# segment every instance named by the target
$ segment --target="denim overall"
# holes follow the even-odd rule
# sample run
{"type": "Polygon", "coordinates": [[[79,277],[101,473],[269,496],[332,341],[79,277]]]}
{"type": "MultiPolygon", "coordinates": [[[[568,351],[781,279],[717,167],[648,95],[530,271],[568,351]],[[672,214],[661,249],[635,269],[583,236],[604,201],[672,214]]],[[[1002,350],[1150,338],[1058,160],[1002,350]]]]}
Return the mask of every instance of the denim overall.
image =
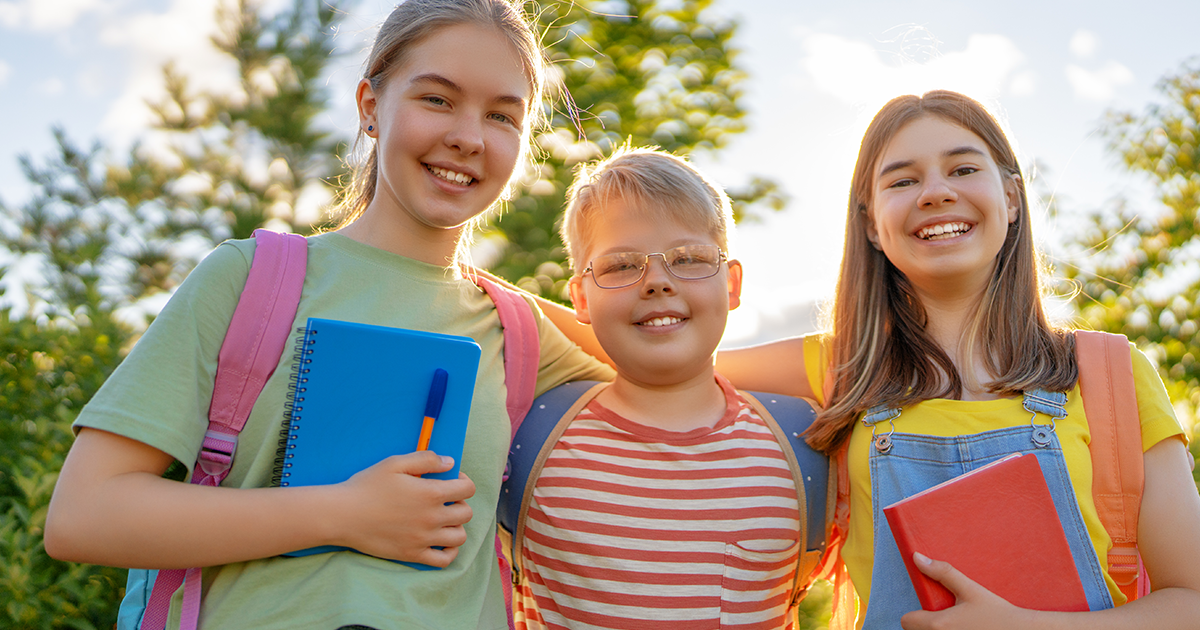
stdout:
{"type": "Polygon", "coordinates": [[[1051,493],[1091,610],[1110,608],[1114,605],[1107,587],[1100,563],[1089,536],[1076,500],[1055,428],[1055,421],[1066,417],[1066,394],[1036,390],[1024,393],[1024,409],[1033,414],[1029,426],[1019,426],[968,435],[945,437],[895,433],[895,422],[902,410],[883,406],[870,409],[860,421],[872,430],[872,446],[869,458],[871,480],[874,540],[871,590],[863,628],[867,630],[898,629],[901,615],[921,608],[883,511],[884,507],[947,480],[985,465],[1011,453],[1032,453],[1036,455],[1051,493]],[[1038,413],[1049,416],[1049,424],[1038,424],[1038,413]],[[879,424],[890,425],[885,434],[879,424]]]}

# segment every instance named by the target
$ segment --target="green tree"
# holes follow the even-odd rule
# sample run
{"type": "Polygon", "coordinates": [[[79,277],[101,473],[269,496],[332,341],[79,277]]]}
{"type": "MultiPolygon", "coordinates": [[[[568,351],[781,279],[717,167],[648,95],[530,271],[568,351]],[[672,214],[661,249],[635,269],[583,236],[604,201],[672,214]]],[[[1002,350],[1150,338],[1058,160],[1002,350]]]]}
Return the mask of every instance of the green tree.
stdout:
{"type": "Polygon", "coordinates": [[[31,199],[17,209],[0,203],[0,242],[14,257],[27,282],[23,284],[5,272],[9,287],[23,288],[29,308],[22,317],[12,318],[10,308],[0,309],[0,560],[0,628],[111,628],[125,579],[124,570],[54,561],[44,553],[42,534],[49,497],[72,438],[70,426],[80,409],[116,367],[137,333],[119,314],[137,312],[140,302],[174,287],[202,255],[226,237],[246,237],[262,225],[304,232],[319,216],[320,206],[331,198],[330,180],[340,174],[336,141],[314,125],[315,115],[329,107],[323,73],[333,57],[333,27],[341,13],[335,3],[296,0],[291,7],[268,19],[249,1],[220,7],[214,45],[237,60],[242,90],[234,95],[197,94],[170,64],[163,70],[167,96],[151,106],[158,119],[147,133],[157,136],[167,153],[137,146],[124,158],[111,156],[100,144],[81,149],[56,130],[57,152],[40,164],[22,157],[22,168],[35,189],[31,199]]]}
{"type": "Polygon", "coordinates": [[[1165,78],[1157,85],[1164,102],[1151,104],[1141,112],[1110,112],[1102,128],[1111,150],[1130,172],[1146,178],[1156,188],[1160,206],[1143,209],[1118,200],[1115,212],[1096,213],[1075,241],[1077,265],[1065,270],[1082,288],[1075,301],[1081,315],[1095,328],[1125,334],[1155,359],[1173,400],[1181,403],[1193,418],[1200,403],[1200,341],[1200,271],[1195,263],[1200,257],[1200,91],[1200,58],[1185,63],[1178,72],[1165,78]]]}
{"type": "MultiPolygon", "coordinates": [[[[553,73],[563,89],[548,112],[551,126],[535,139],[542,152],[531,181],[484,236],[502,242],[503,256],[491,269],[533,292],[562,302],[569,270],[557,227],[576,163],[606,155],[626,141],[636,145],[654,145],[680,155],[721,149],[732,136],[745,130],[744,111],[739,101],[746,74],[734,64],[736,53],[732,43],[738,24],[713,12],[714,0],[632,0],[618,1],[585,0],[536,4],[553,73]]],[[[757,176],[742,189],[729,190],[739,219],[761,208],[781,209],[787,200],[777,183],[757,176]]]]}

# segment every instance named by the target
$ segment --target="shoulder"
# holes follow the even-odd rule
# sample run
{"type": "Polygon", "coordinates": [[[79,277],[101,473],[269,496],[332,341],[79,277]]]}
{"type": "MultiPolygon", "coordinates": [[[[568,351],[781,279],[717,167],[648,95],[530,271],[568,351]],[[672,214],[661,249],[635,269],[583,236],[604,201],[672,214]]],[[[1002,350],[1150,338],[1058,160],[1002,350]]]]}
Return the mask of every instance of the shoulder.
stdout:
{"type": "Polygon", "coordinates": [[[236,289],[239,294],[248,276],[255,249],[254,239],[226,240],[202,259],[198,265],[190,272],[179,290],[185,295],[196,291],[198,285],[207,289],[223,286],[236,289]]]}

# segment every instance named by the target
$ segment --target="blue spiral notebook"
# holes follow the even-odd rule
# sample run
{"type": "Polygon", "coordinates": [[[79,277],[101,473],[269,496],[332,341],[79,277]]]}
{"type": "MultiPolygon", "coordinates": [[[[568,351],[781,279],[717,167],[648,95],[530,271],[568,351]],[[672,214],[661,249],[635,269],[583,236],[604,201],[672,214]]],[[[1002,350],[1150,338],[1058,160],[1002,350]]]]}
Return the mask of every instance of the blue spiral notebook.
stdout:
{"type": "MultiPolygon", "coordinates": [[[[454,468],[425,477],[457,480],[481,350],[471,338],[317,318],[310,318],[296,347],[296,359],[292,376],[292,398],[286,434],[275,470],[280,487],[336,484],[388,457],[416,451],[436,370],[444,370],[445,395],[429,440],[429,451],[454,458],[454,468]]],[[[293,557],[347,549],[340,547],[322,546],[285,554],[293,557]]],[[[426,569],[434,567],[405,562],[411,567],[426,569]]]]}

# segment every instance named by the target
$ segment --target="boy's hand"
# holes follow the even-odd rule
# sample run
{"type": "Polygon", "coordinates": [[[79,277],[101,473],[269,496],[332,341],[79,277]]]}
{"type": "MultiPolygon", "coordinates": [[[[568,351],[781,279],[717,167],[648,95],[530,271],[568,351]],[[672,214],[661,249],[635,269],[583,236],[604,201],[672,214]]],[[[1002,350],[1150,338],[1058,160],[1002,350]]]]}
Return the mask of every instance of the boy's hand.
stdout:
{"type": "Polygon", "coordinates": [[[443,472],[453,467],[453,459],[423,451],[388,458],[360,472],[341,484],[340,514],[334,519],[340,531],[332,532],[337,545],[350,547],[364,553],[383,558],[445,567],[453,561],[466,538],[464,526],[472,517],[472,509],[464,502],[475,493],[474,483],[462,473],[457,480],[424,479],[422,474],[443,472]]]}
{"type": "Polygon", "coordinates": [[[903,630],[942,630],[959,629],[984,630],[1005,630],[1031,627],[1032,612],[1015,606],[976,583],[946,562],[932,560],[918,553],[914,555],[915,565],[926,575],[938,581],[956,596],[956,605],[941,611],[928,611],[920,610],[907,613],[900,619],[903,630]]]}

